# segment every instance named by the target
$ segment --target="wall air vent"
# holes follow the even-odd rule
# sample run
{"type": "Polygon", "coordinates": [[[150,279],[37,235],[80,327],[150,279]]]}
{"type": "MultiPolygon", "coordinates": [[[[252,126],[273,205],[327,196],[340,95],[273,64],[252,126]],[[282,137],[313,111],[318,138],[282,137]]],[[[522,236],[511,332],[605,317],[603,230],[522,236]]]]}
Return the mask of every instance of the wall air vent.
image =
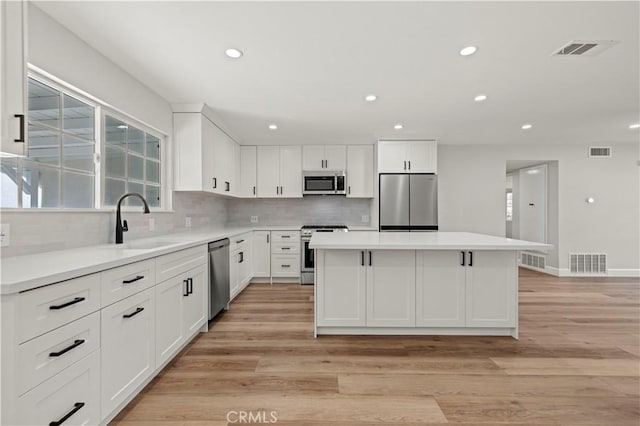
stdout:
{"type": "Polygon", "coordinates": [[[593,41],[575,40],[570,42],[558,50],[553,53],[553,56],[579,56],[592,57],[601,53],[601,52],[618,43],[618,41],[612,40],[599,40],[593,41]]]}
{"type": "Polygon", "coordinates": [[[543,270],[545,269],[545,256],[537,254],[529,253],[521,253],[521,265],[543,270]]]}
{"type": "Polygon", "coordinates": [[[607,274],[607,258],[606,254],[587,254],[569,253],[569,269],[572,274],[585,275],[603,275],[607,274]]]}
{"type": "Polygon", "coordinates": [[[590,147],[589,150],[589,157],[611,157],[611,147],[590,147]]]}

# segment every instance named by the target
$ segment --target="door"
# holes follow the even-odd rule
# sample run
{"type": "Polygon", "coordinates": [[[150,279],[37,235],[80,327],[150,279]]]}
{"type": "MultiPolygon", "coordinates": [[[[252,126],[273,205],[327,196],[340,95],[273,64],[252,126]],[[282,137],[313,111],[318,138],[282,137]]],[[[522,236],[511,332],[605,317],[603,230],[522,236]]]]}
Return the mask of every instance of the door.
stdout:
{"type": "Polygon", "coordinates": [[[411,173],[436,173],[436,141],[407,141],[407,160],[409,161],[408,170],[411,173]]]}
{"type": "Polygon", "coordinates": [[[325,169],[332,170],[346,170],[346,146],[342,145],[325,145],[325,169]]]}
{"type": "Polygon", "coordinates": [[[208,318],[208,275],[206,266],[203,265],[188,272],[186,279],[191,281],[187,283],[189,295],[181,298],[183,305],[183,314],[184,334],[187,339],[198,331],[206,322],[208,318]]]}
{"type": "Polygon", "coordinates": [[[257,196],[262,198],[277,197],[279,193],[280,154],[278,146],[257,146],[257,180],[256,184],[257,188],[257,196]]]}
{"type": "Polygon", "coordinates": [[[517,274],[516,251],[505,252],[499,251],[472,251],[472,257],[467,260],[466,277],[467,294],[466,307],[466,327],[515,327],[517,311],[517,274]]]}
{"type": "Polygon", "coordinates": [[[0,39],[2,45],[0,65],[2,69],[0,76],[2,93],[0,111],[2,115],[0,124],[1,136],[1,144],[0,151],[17,155],[24,155],[28,152],[26,147],[27,129],[27,94],[26,81],[27,71],[26,60],[27,56],[26,49],[27,1],[1,1],[0,6],[0,39]],[[14,117],[18,114],[22,117],[14,117]]]}
{"type": "Polygon", "coordinates": [[[153,289],[148,289],[101,310],[101,364],[102,378],[101,382],[102,408],[102,416],[105,417],[129,397],[151,374],[155,369],[155,302],[153,289]]]}
{"type": "Polygon", "coordinates": [[[177,351],[181,346],[185,339],[183,321],[183,305],[181,300],[186,294],[186,284],[183,276],[178,276],[160,283],[155,287],[156,309],[156,367],[160,366],[170,359],[177,351]]]}
{"type": "Polygon", "coordinates": [[[410,224],[409,219],[410,210],[409,199],[410,180],[408,174],[380,174],[380,230],[407,230],[410,224]]]}
{"type": "Polygon", "coordinates": [[[437,176],[425,174],[411,174],[409,179],[410,181],[410,225],[412,230],[437,230],[438,222],[437,176]]]}
{"type": "Polygon", "coordinates": [[[212,179],[212,192],[221,194],[225,194],[225,181],[228,179],[227,174],[227,163],[231,162],[234,154],[230,151],[223,132],[213,123],[203,115],[202,117],[203,129],[203,144],[210,144],[206,150],[212,157],[210,162],[211,166],[211,170],[204,172],[211,175],[212,179]]]}
{"type": "Polygon", "coordinates": [[[316,171],[324,169],[325,149],[324,145],[305,145],[302,149],[302,166],[303,170],[307,171],[316,171]]]}
{"type": "Polygon", "coordinates": [[[374,327],[415,327],[415,250],[376,250],[368,252],[367,265],[366,288],[367,306],[366,325],[374,327]]]}
{"type": "Polygon", "coordinates": [[[378,144],[378,173],[403,173],[408,172],[407,165],[407,146],[405,141],[380,141],[378,144]]]}
{"type": "Polygon", "coordinates": [[[318,326],[352,326],[357,327],[366,325],[366,269],[364,265],[364,251],[354,250],[319,250],[317,256],[316,275],[319,283],[317,287],[316,318],[318,326]]]}
{"type": "Polygon", "coordinates": [[[519,175],[519,226],[520,230],[519,239],[543,243],[546,243],[546,226],[547,214],[546,199],[547,201],[546,165],[538,166],[520,170],[519,175]]]}
{"type": "Polygon", "coordinates": [[[374,177],[373,162],[373,145],[351,145],[347,147],[347,165],[346,169],[347,193],[347,198],[371,198],[374,196],[373,191],[373,181],[374,177]]]}
{"type": "Polygon", "coordinates": [[[241,197],[255,198],[257,193],[256,182],[257,167],[256,158],[257,153],[256,146],[240,146],[240,184],[239,193],[241,197]]]}
{"type": "Polygon", "coordinates": [[[240,251],[233,251],[230,256],[230,278],[229,282],[230,288],[230,299],[233,300],[240,291],[240,265],[239,267],[240,259],[240,251]]]}
{"type": "Polygon", "coordinates": [[[271,256],[270,235],[270,231],[255,231],[253,238],[253,277],[270,277],[271,273],[271,256]]]}
{"type": "Polygon", "coordinates": [[[466,267],[460,251],[439,251],[423,250],[416,252],[416,327],[465,327],[465,320],[466,267]]]}
{"type": "Polygon", "coordinates": [[[293,198],[298,197],[302,197],[302,176],[301,157],[302,153],[301,146],[280,146],[280,161],[279,165],[280,173],[280,196],[293,198]]]}

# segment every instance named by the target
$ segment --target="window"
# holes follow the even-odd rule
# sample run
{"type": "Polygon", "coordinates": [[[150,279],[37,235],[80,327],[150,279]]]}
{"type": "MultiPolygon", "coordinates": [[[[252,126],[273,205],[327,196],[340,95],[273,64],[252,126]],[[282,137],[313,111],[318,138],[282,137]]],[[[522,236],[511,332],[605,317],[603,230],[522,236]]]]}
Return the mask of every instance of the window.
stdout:
{"type": "MultiPolygon", "coordinates": [[[[161,181],[160,145],[160,139],[118,119],[109,115],[105,115],[104,123],[105,135],[105,151],[104,155],[105,173],[104,205],[115,205],[119,197],[126,192],[136,192],[143,195],[151,207],[160,207],[161,181]]],[[[136,198],[128,198],[126,202],[130,205],[141,205],[141,201],[136,198]]]]}
{"type": "Polygon", "coordinates": [[[513,194],[511,189],[507,189],[506,196],[506,221],[513,221],[513,194]]]}
{"type": "MultiPolygon", "coordinates": [[[[0,158],[0,208],[96,208],[115,205],[120,196],[127,192],[137,192],[143,195],[151,207],[162,207],[162,173],[161,152],[163,144],[163,137],[142,125],[113,111],[108,107],[44,78],[28,77],[28,155],[23,158],[0,158]]],[[[128,198],[127,205],[138,205],[142,203],[136,198],[128,198]]]]}

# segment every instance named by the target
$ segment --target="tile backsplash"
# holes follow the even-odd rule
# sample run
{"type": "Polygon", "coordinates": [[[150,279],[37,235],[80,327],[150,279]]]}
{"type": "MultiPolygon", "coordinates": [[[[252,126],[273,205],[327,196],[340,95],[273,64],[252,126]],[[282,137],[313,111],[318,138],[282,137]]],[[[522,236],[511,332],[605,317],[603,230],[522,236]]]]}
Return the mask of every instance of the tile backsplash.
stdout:
{"type": "MultiPolygon", "coordinates": [[[[322,224],[343,223],[349,226],[368,226],[369,222],[361,222],[362,216],[370,216],[371,199],[351,199],[335,196],[317,196],[298,199],[231,199],[195,192],[174,192],[173,197],[173,212],[155,212],[145,215],[137,211],[125,211],[122,215],[128,222],[129,230],[125,235],[125,241],[169,233],[185,228],[186,218],[189,217],[193,228],[210,227],[265,225],[279,226],[284,225],[322,224]],[[258,224],[250,223],[251,216],[258,216],[258,224]],[[150,231],[149,219],[153,219],[155,229],[150,231]]],[[[11,225],[10,246],[0,249],[3,257],[110,243],[114,241],[115,213],[111,211],[65,211],[3,210],[0,214],[0,222],[11,225]]]]}

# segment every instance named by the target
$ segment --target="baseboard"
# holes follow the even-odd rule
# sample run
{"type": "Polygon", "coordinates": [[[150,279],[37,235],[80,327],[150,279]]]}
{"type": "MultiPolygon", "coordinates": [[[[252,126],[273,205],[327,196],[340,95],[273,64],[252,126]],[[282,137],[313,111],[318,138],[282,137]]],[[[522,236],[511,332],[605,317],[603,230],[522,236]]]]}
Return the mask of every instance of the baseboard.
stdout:
{"type": "Polygon", "coordinates": [[[571,273],[568,268],[558,269],[558,275],[556,276],[563,277],[620,277],[624,277],[635,278],[640,277],[640,269],[609,269],[607,274],[583,274],[571,273]]]}
{"type": "Polygon", "coordinates": [[[609,269],[607,275],[610,277],[640,277],[640,269],[609,269]]]}
{"type": "Polygon", "coordinates": [[[518,264],[519,267],[531,270],[538,272],[544,273],[555,276],[561,276],[557,274],[559,273],[558,268],[547,266],[545,266],[545,269],[542,269],[522,264],[518,264]]]}

